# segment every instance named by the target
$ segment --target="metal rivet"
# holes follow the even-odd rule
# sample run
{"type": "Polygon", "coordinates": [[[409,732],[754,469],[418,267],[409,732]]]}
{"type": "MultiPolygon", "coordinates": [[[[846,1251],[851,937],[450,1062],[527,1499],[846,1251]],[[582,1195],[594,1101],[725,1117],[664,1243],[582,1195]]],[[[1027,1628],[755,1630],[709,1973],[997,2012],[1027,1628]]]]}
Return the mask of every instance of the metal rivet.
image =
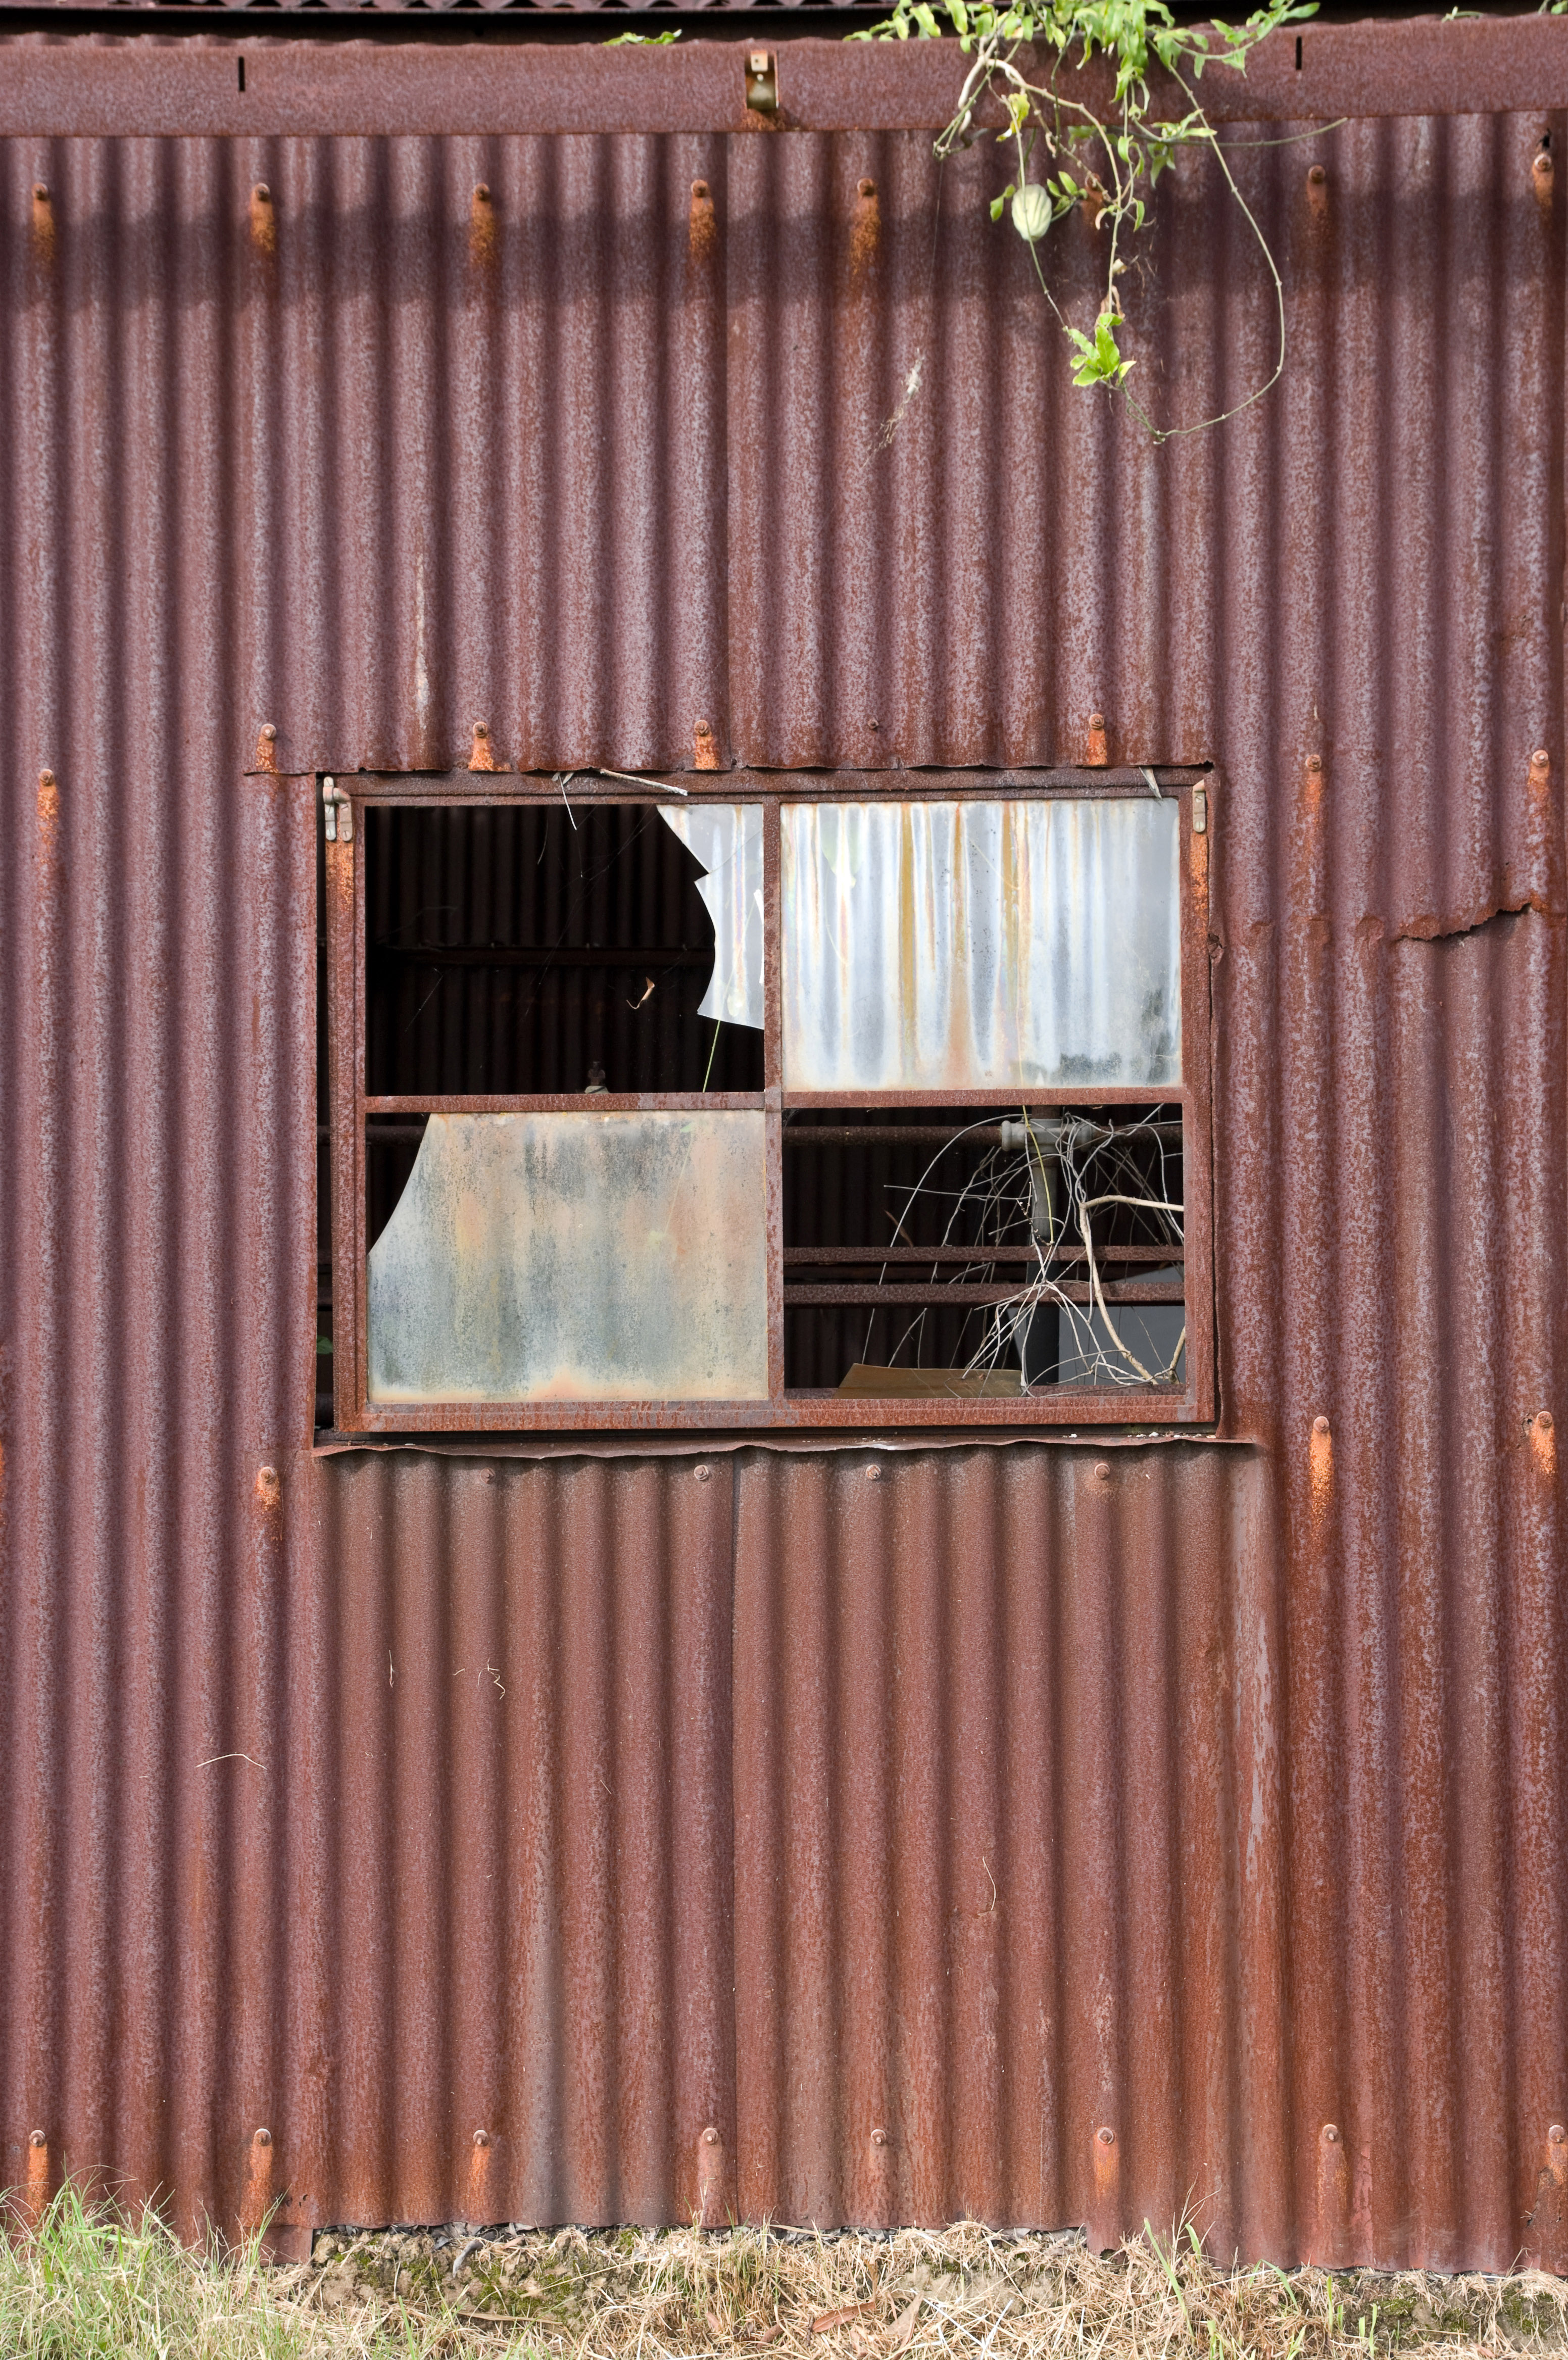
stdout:
{"type": "Polygon", "coordinates": [[[34,202],[40,204],[47,203],[50,198],[48,185],[40,180],[33,184],[32,194],[34,202]]]}
{"type": "Polygon", "coordinates": [[[1531,756],[1532,766],[1542,768],[1549,768],[1550,759],[1548,750],[1544,748],[1537,748],[1531,756]]]}
{"type": "Polygon", "coordinates": [[[883,1480],[883,1471],[881,1468],[873,1465],[867,1468],[865,1471],[867,1480],[873,1482],[883,1480]]]}
{"type": "Polygon", "coordinates": [[[1315,754],[1308,758],[1307,768],[1310,773],[1320,773],[1323,768],[1321,757],[1315,754]]]}
{"type": "Polygon", "coordinates": [[[269,2147],[272,2142],[272,2136],[269,2129],[264,2126],[257,2129],[254,2135],[253,2144],[262,2147],[269,2147]]]}
{"type": "Polygon", "coordinates": [[[702,2135],[702,2142],[706,2145],[718,2145],[721,2143],[720,2135],[718,2129],[711,2125],[704,2128],[702,2135]]]}
{"type": "Polygon", "coordinates": [[[1096,1478],[1101,1480],[1110,1480],[1112,1470],[1109,1462],[1102,1461],[1096,1464],[1094,1470],[1096,1478]]]}
{"type": "Polygon", "coordinates": [[[1313,1419],[1313,1432],[1319,1435],[1327,1435],[1330,1430],[1330,1422],[1325,1415],[1320,1415],[1313,1419]]]}
{"type": "Polygon", "coordinates": [[[41,2128],[36,2128],[30,2133],[29,2139],[30,2146],[36,2148],[42,2147],[47,2145],[47,2135],[41,2128]]]}
{"type": "Polygon", "coordinates": [[[699,1464],[694,1470],[696,1480],[700,1482],[706,1482],[709,1480],[711,1476],[711,1469],[706,1464],[699,1464]]]}
{"type": "Polygon", "coordinates": [[[1341,2135],[1339,2128],[1334,2125],[1331,2123],[1323,2126],[1322,2136],[1326,2143],[1334,2144],[1340,2142],[1341,2135]]]}
{"type": "Polygon", "coordinates": [[[481,203],[488,203],[491,199],[491,191],[488,184],[482,181],[476,185],[473,192],[475,200],[481,203]]]}
{"type": "Polygon", "coordinates": [[[1544,1431],[1551,1431],[1553,1426],[1553,1415],[1548,1410],[1543,1410],[1538,1414],[1536,1423],[1539,1428],[1544,1431]]]}
{"type": "Polygon", "coordinates": [[[1091,713],[1090,716],[1090,728],[1098,730],[1105,727],[1105,718],[1103,713],[1096,711],[1091,713]]]}
{"type": "Polygon", "coordinates": [[[696,734],[701,736],[708,736],[712,734],[708,721],[705,718],[700,718],[696,721],[695,726],[696,734]]]}
{"type": "Polygon", "coordinates": [[[271,203],[271,193],[269,183],[259,182],[254,185],[252,193],[254,201],[264,205],[271,203]]]}
{"type": "Polygon", "coordinates": [[[260,733],[261,737],[269,742],[275,741],[278,735],[277,725],[268,722],[263,725],[260,733]]]}
{"type": "Polygon", "coordinates": [[[698,202],[707,201],[710,193],[708,183],[703,179],[693,180],[691,186],[691,196],[698,202]]]}
{"type": "Polygon", "coordinates": [[[888,2134],[884,2128],[879,2126],[872,2129],[871,2138],[872,2146],[878,2148],[884,2148],[888,2144],[888,2134]]]}
{"type": "Polygon", "coordinates": [[[1109,2147],[1115,2143],[1115,2134],[1113,2128],[1107,2125],[1100,2128],[1097,2133],[1097,2138],[1102,2145],[1109,2147]]]}
{"type": "Polygon", "coordinates": [[[1315,163],[1309,168],[1308,179],[1310,184],[1316,187],[1320,187],[1325,184],[1327,178],[1326,169],[1320,163],[1315,163]]]}
{"type": "Polygon", "coordinates": [[[870,199],[876,196],[876,181],[868,178],[861,178],[858,184],[858,193],[861,199],[870,199]]]}
{"type": "Polygon", "coordinates": [[[476,2148],[482,2149],[488,2147],[489,2141],[489,2135],[486,2129],[480,2128],[476,2130],[473,2136],[473,2144],[476,2148]]]}
{"type": "MultiPolygon", "coordinates": [[[[1553,2145],[1568,2143],[1568,2129],[1561,2124],[1553,2124],[1549,2128],[1548,2136],[1549,2142],[1553,2145]]],[[[35,2134],[35,2140],[42,2136],[35,2134]]]]}

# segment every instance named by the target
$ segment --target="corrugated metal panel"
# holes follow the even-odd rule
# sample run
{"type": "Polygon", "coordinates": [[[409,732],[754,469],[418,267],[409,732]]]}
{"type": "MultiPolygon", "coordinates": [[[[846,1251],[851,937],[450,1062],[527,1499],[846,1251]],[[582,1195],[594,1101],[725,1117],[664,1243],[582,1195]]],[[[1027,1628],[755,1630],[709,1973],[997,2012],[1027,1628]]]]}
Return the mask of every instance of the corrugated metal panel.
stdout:
{"type": "MultiPolygon", "coordinates": [[[[6,654],[0,1207],[5,1472],[0,1661],[12,1773],[0,1792],[0,2175],[91,2164],[226,2218],[287,2189],[286,2217],[681,2217],[700,2202],[821,2218],[1091,2219],[1100,2234],[1194,2201],[1224,2250],[1501,2267],[1522,2244],[1550,2125],[1568,2118],[1563,1552],[1555,1437],[1565,1360],[1563,864],[1563,233],[1529,175],[1544,118],[1366,124],[1235,158],[1286,275],[1290,356],[1280,389],[1215,432],[1154,447],[1109,405],[1071,393],[1017,242],[983,217],[992,161],[976,151],[937,175],[921,137],[9,145],[0,212],[0,634],[6,654]],[[476,717],[513,763],[679,763],[707,717],[728,759],[764,763],[1046,762],[1080,754],[1095,709],[1116,757],[1215,762],[1217,1277],[1225,1443],[939,1451],[769,1454],[538,1465],[457,1456],[313,1459],[313,819],[306,787],[243,775],[269,720],[285,768],[464,760],[476,717]]],[[[1165,420],[1234,403],[1270,365],[1273,298],[1244,223],[1197,174],[1174,179],[1133,318],[1135,384],[1165,420]]]]}

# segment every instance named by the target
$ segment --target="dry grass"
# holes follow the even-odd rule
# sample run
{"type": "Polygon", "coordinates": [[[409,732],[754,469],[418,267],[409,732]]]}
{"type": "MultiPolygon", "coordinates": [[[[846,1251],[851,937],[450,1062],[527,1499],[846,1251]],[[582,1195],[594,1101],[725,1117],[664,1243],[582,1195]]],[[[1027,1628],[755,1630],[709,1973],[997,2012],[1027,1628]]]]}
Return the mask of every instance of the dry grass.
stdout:
{"type": "Polygon", "coordinates": [[[334,2233],[319,2237],[310,2265],[269,2272],[252,2249],[188,2251],[150,2214],[129,2223],[65,2191],[36,2235],[0,2242],[0,2354],[12,2360],[661,2360],[661,2355],[766,2353],[771,2360],[864,2360],[893,2354],[1008,2360],[1008,2355],[1203,2355],[1203,2360],[1365,2360],[1390,2351],[1441,2346],[1447,2353],[1568,2352],[1568,2285],[1536,2274],[1494,2278],[1214,2268],[1190,2236],[1138,2238],[1114,2256],[1091,2258],[1078,2236],[1005,2236],[966,2223],[937,2236],[906,2230],[891,2236],[765,2232],[334,2233]]]}

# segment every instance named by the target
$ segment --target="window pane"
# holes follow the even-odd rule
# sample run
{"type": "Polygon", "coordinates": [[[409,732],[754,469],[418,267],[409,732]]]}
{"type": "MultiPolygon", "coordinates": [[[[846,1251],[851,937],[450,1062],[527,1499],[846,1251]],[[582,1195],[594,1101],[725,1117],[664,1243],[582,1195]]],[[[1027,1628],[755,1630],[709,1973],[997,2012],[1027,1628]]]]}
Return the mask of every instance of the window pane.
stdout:
{"type": "Polygon", "coordinates": [[[432,1116],[404,1194],[368,1258],[369,1400],[378,1404],[448,1401],[756,1399],[767,1394],[764,1118],[760,1112],[432,1116]]]}
{"type": "Polygon", "coordinates": [[[1152,798],[1085,801],[792,805],[782,812],[784,1053],[786,1087],[833,1090],[1168,1085],[1180,1082],[1179,806],[1152,798]]]}

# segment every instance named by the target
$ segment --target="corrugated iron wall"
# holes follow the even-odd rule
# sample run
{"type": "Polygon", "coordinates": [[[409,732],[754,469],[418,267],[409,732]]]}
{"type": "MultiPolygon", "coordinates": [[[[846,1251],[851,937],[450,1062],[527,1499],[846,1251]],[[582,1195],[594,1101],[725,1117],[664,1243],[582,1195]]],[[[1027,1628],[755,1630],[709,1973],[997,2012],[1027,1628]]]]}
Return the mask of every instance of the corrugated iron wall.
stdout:
{"type": "MultiPolygon", "coordinates": [[[[4,1575],[0,1586],[0,2180],[94,2167],[228,2220],[287,2193],[282,2220],[681,2218],[702,2202],[796,2219],[1084,2221],[1102,2237],[1192,2203],[1222,2252],[1500,2267],[1524,2246],[1568,2267],[1562,2204],[1526,2223],[1568,2094],[1568,1624],[1556,1433],[1567,1344],[1563,830],[1563,231],[1530,173],[1544,118],[1365,123],[1233,158],[1283,272],[1288,357],[1280,387],[1212,432],[1156,444],[1110,402],[1072,392],[1020,243],[984,215],[995,163],[979,149],[937,171],[922,137],[10,145],[0,205],[0,644],[5,645],[0,1212],[4,1575]],[[554,1458],[313,1455],[315,820],[308,784],[244,775],[269,720],[283,770],[462,761],[477,718],[514,764],[685,762],[703,717],[731,761],[889,765],[1074,759],[1099,709],[1116,759],[1213,761],[1219,1440],[554,1458]]],[[[1162,184],[1152,279],[1133,282],[1134,390],[1168,424],[1235,406],[1273,366],[1274,294],[1245,219],[1186,165],[1162,184]]],[[[1087,301],[1090,231],[1058,234],[1087,301]]]]}

